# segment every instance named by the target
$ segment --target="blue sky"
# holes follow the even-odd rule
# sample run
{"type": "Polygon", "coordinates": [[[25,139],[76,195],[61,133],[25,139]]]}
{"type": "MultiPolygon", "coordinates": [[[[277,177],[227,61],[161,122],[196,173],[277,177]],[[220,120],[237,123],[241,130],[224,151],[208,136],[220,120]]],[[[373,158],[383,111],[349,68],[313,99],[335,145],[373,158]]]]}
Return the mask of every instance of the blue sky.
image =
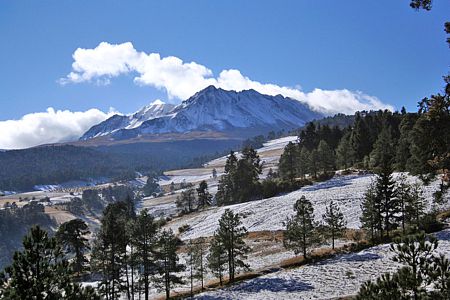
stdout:
{"type": "Polygon", "coordinates": [[[417,12],[409,8],[407,0],[362,1],[358,0],[339,1],[331,0],[299,1],[169,1],[6,1],[0,1],[0,35],[2,39],[0,50],[0,120],[18,119],[27,114],[46,111],[48,107],[78,111],[96,108],[106,112],[111,106],[122,113],[132,112],[158,98],[175,102],[181,99],[168,99],[166,88],[134,83],[136,72],[131,71],[110,79],[110,85],[95,84],[95,80],[61,85],[58,81],[72,71],[73,53],[77,48],[94,49],[103,41],[112,45],[131,42],[136,52],[159,53],[162,57],[175,56],[186,62],[195,62],[209,69],[216,78],[222,70],[237,69],[241,74],[261,83],[270,83],[285,87],[300,87],[305,94],[315,89],[359,91],[399,108],[403,105],[410,111],[414,110],[419,99],[441,90],[443,86],[442,76],[448,72],[449,52],[443,27],[444,22],[449,19],[450,1],[436,0],[432,12],[417,12]]]}

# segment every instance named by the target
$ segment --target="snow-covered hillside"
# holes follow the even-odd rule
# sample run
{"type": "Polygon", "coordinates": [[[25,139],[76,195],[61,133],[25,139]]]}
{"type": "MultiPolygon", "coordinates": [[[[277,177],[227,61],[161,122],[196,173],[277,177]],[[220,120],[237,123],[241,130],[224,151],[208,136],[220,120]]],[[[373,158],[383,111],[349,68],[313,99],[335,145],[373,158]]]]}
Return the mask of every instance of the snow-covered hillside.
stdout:
{"type": "Polygon", "coordinates": [[[130,116],[122,116],[116,115],[93,127],[82,136],[82,140],[110,134],[114,137],[122,139],[135,137],[145,134],[180,133],[195,131],[211,131],[226,132],[241,136],[253,136],[259,133],[264,133],[272,130],[276,131],[284,129],[288,130],[297,128],[314,119],[321,118],[322,114],[314,111],[299,101],[281,96],[270,96],[261,94],[253,90],[245,90],[241,92],[227,91],[210,86],[191,97],[175,107],[171,107],[167,104],[155,103],[130,116]]]}
{"type": "MultiPolygon", "coordinates": [[[[218,227],[218,220],[226,208],[228,208],[243,215],[243,225],[251,232],[267,230],[271,231],[284,229],[282,222],[289,216],[293,214],[293,204],[303,195],[312,202],[316,221],[321,221],[323,215],[326,207],[331,201],[335,201],[340,207],[347,221],[347,228],[360,228],[361,224],[359,219],[361,214],[361,205],[364,193],[374,178],[374,175],[349,175],[347,176],[338,176],[328,181],[304,187],[298,190],[281,196],[224,207],[214,207],[204,211],[172,221],[169,225],[175,232],[181,225],[189,224],[191,229],[183,233],[180,237],[185,240],[195,238],[202,236],[211,236],[218,227]]],[[[423,187],[423,195],[427,201],[427,208],[430,209],[432,204],[432,193],[437,190],[440,181],[436,180],[429,185],[423,187]]],[[[409,180],[416,182],[417,178],[410,176],[409,180]]]]}
{"type": "MultiPolygon", "coordinates": [[[[366,281],[375,279],[386,272],[394,273],[400,265],[391,260],[393,254],[389,249],[389,245],[385,244],[367,249],[357,253],[344,254],[318,263],[308,265],[298,268],[279,271],[240,283],[231,287],[201,294],[194,298],[203,300],[222,299],[306,299],[332,299],[345,296],[354,295],[358,292],[360,285],[366,281]]],[[[444,230],[435,234],[439,242],[438,252],[450,257],[450,230],[444,230]]]]}

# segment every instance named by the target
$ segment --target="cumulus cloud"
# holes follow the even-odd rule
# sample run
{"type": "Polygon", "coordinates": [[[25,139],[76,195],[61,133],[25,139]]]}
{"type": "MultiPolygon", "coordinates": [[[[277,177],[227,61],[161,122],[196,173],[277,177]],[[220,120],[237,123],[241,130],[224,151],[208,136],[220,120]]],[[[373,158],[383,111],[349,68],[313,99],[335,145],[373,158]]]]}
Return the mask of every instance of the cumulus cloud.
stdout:
{"type": "Polygon", "coordinates": [[[207,86],[212,85],[228,90],[234,90],[239,91],[247,89],[253,89],[263,94],[274,95],[280,94],[286,97],[291,97],[307,104],[314,110],[328,114],[340,113],[352,113],[358,110],[385,109],[393,110],[392,106],[385,104],[377,98],[358,91],[351,91],[346,89],[338,90],[329,90],[315,89],[310,92],[305,92],[297,87],[289,87],[255,81],[241,74],[240,70],[232,69],[220,71],[218,78],[214,76],[213,72],[205,66],[194,62],[187,63],[176,57],[172,56],[162,58],[158,53],[152,53],[138,52],[130,42],[119,44],[111,44],[103,42],[93,49],[77,48],[73,55],[72,71],[64,78],[60,79],[60,83],[65,84],[69,83],[92,82],[103,84],[108,84],[113,77],[132,72],[138,75],[133,79],[136,84],[152,86],[166,91],[169,99],[177,98],[182,100],[186,99],[207,86]]]}
{"type": "Polygon", "coordinates": [[[104,120],[113,114],[113,110],[107,113],[101,111],[97,109],[92,109],[82,112],[74,112],[67,110],[56,110],[50,107],[44,112],[33,113],[25,115],[20,120],[14,120],[0,121],[0,130],[1,134],[0,143],[0,149],[17,149],[26,148],[43,144],[68,141],[74,140],[78,138],[92,126],[104,120]]]}

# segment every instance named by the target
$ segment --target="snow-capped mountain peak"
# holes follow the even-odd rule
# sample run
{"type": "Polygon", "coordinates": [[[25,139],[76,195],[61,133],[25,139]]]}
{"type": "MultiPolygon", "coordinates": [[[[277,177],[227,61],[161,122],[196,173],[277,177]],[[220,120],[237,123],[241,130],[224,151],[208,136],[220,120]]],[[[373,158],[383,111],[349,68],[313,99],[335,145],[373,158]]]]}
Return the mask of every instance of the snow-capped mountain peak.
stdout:
{"type": "Polygon", "coordinates": [[[115,116],[93,127],[83,135],[82,140],[86,140],[92,138],[105,135],[110,135],[116,139],[125,139],[144,135],[174,133],[183,133],[195,131],[204,132],[220,132],[231,133],[240,137],[249,136],[285,129],[289,130],[300,127],[310,120],[322,117],[320,113],[311,110],[307,105],[296,100],[279,95],[275,96],[264,95],[254,90],[245,90],[240,92],[223,90],[210,85],[175,107],[158,100],[131,115],[125,116],[115,116]]]}
{"type": "Polygon", "coordinates": [[[174,109],[175,105],[165,103],[158,99],[148,105],[143,107],[135,113],[127,115],[115,115],[100,123],[90,128],[79,140],[86,140],[100,136],[104,136],[123,129],[132,129],[141,126],[143,122],[166,115],[172,110],[174,109]]]}
{"type": "Polygon", "coordinates": [[[138,127],[144,122],[155,118],[163,116],[169,113],[176,105],[171,104],[167,104],[161,100],[157,99],[149,105],[145,106],[135,113],[127,117],[131,120],[129,125],[124,128],[129,129],[138,127]]]}

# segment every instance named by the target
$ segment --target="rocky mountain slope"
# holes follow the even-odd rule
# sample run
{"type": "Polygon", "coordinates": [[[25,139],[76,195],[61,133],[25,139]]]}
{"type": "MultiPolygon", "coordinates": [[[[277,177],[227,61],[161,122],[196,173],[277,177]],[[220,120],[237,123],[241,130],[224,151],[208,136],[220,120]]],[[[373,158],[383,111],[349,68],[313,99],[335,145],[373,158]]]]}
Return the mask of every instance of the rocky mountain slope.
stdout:
{"type": "Polygon", "coordinates": [[[132,115],[116,115],[93,127],[82,136],[80,140],[87,140],[102,136],[109,136],[114,139],[124,139],[133,138],[144,135],[151,135],[172,133],[203,132],[226,132],[233,136],[250,136],[271,131],[296,129],[311,120],[323,117],[320,113],[313,111],[306,105],[296,100],[284,97],[280,95],[274,96],[263,95],[253,90],[247,90],[239,92],[223,90],[210,86],[176,106],[159,102],[155,102],[132,115]]]}

